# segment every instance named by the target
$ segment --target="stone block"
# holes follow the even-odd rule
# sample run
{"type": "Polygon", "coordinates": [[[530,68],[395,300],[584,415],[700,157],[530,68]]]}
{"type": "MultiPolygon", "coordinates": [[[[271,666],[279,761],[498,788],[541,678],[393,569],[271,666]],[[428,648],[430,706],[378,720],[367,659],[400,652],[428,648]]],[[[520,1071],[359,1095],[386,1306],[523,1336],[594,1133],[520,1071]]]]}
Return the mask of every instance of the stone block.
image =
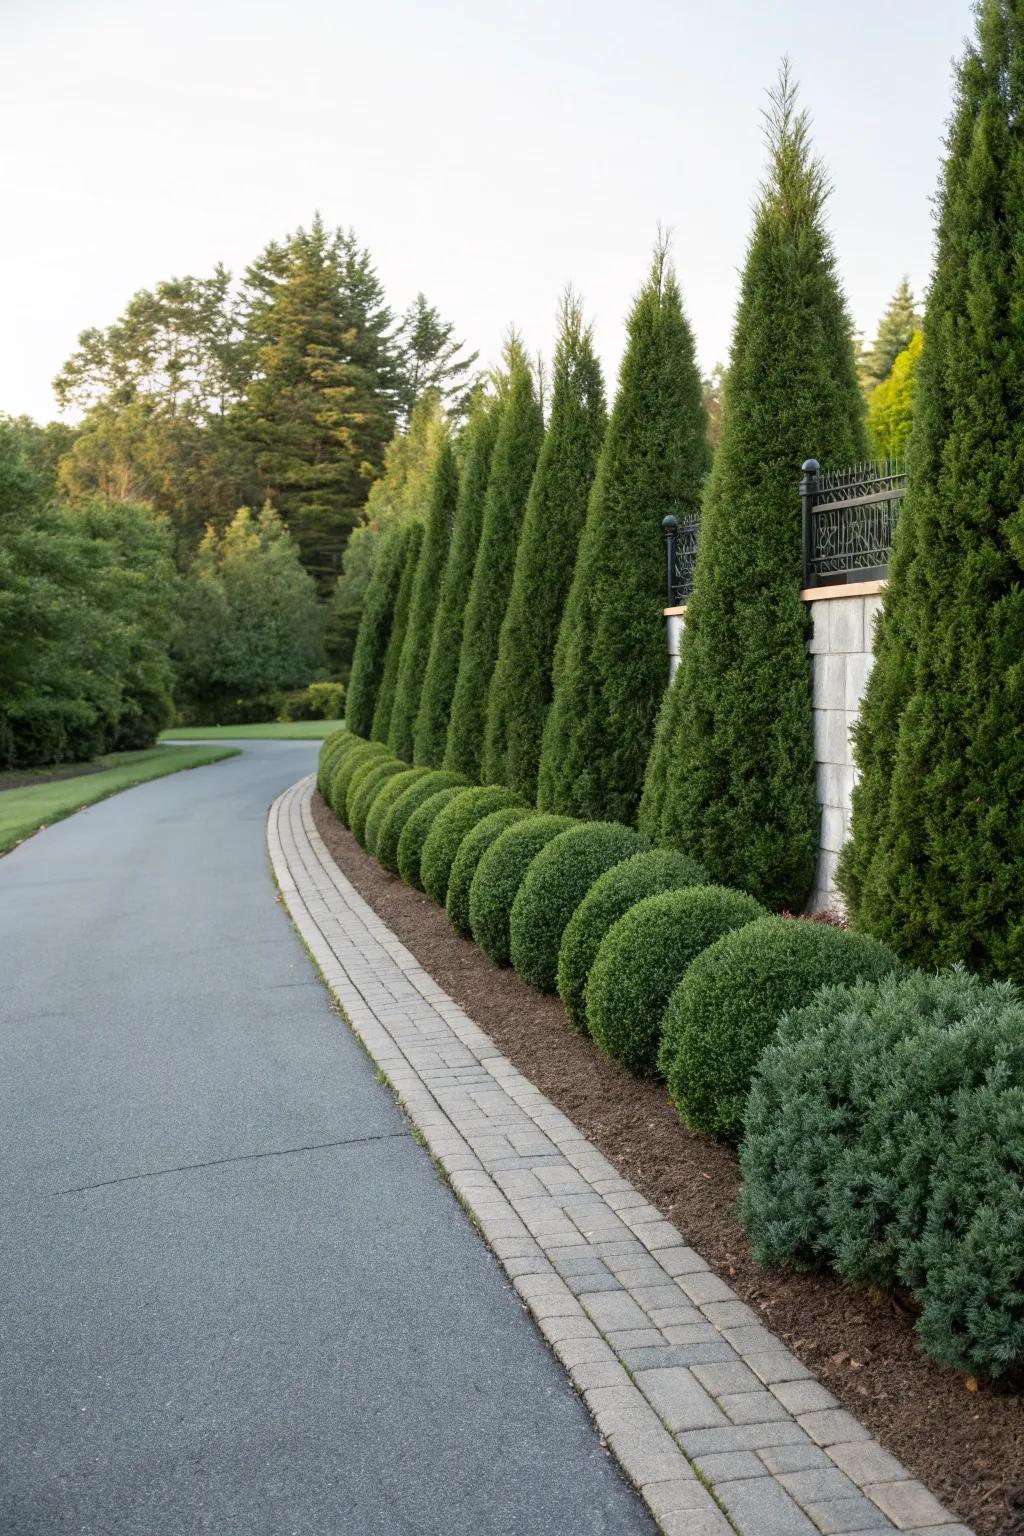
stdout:
{"type": "Polygon", "coordinates": [[[727,1426],[728,1421],[721,1410],[688,1369],[684,1366],[635,1372],[637,1384],[667,1427],[674,1432],[727,1426]]]}
{"type": "Polygon", "coordinates": [[[829,611],[832,605],[832,600],[823,600],[809,604],[811,619],[811,630],[808,647],[812,656],[827,653],[829,649],[829,611]]]}
{"type": "Polygon", "coordinates": [[[873,595],[864,599],[864,650],[873,649],[874,639],[877,617],[880,613],[882,608],[882,597],[878,595],[873,595]]]}
{"type": "Polygon", "coordinates": [[[830,600],[828,651],[834,653],[862,652],[865,648],[864,616],[865,612],[865,600],[862,596],[830,600]]]}
{"type": "Polygon", "coordinates": [[[827,1454],[836,1465],[859,1487],[873,1483],[893,1482],[907,1479],[909,1475],[896,1458],[886,1451],[876,1440],[837,1443],[828,1447],[827,1454]]]}
{"type": "MultiPolygon", "coordinates": [[[[827,806],[823,808],[820,834],[822,851],[826,853],[838,854],[845,842],[846,830],[846,811],[840,807],[827,806]]],[[[830,867],[827,874],[821,869],[816,879],[816,885],[826,890],[834,881],[834,867],[830,867]]]]}
{"type": "Polygon", "coordinates": [[[842,709],[846,707],[847,681],[847,655],[824,653],[812,657],[812,697],[814,707],[824,709],[842,709]]]}
{"type": "Polygon", "coordinates": [[[745,1479],[717,1484],[714,1491],[741,1536],[818,1536],[816,1528],[774,1478],[768,1476],[758,1479],[745,1479]]]}
{"type": "Polygon", "coordinates": [[[845,657],[845,673],[844,708],[848,711],[859,712],[875,657],[869,650],[858,653],[851,653],[845,657]]]}
{"type": "Polygon", "coordinates": [[[764,1477],[765,1467],[754,1452],[740,1451],[701,1457],[694,1464],[701,1478],[713,1485],[721,1481],[729,1481],[750,1477],[764,1477]]]}
{"type": "Polygon", "coordinates": [[[834,1396],[818,1382],[813,1380],[805,1380],[796,1382],[778,1383],[771,1390],[785,1408],[793,1415],[835,1408],[840,1406],[834,1396]]]}
{"type": "Polygon", "coordinates": [[[725,1393],[732,1394],[761,1391],[761,1383],[743,1362],[736,1360],[731,1362],[693,1366],[693,1373],[701,1383],[712,1395],[719,1396],[725,1393]]]}
{"type": "Polygon", "coordinates": [[[863,1491],[883,1512],[899,1530],[909,1530],[951,1522],[953,1518],[923,1484],[910,1479],[865,1485],[863,1491]]]}
{"type": "Polygon", "coordinates": [[[622,1290],[579,1293],[579,1301],[597,1326],[605,1332],[646,1328],[649,1324],[648,1317],[630,1296],[622,1290]]]}
{"type": "Polygon", "coordinates": [[[822,1446],[871,1439],[869,1432],[850,1414],[842,1409],[828,1409],[799,1415],[797,1421],[814,1442],[822,1446]]]}
{"type": "Polygon", "coordinates": [[[768,1390],[763,1389],[758,1391],[722,1395],[718,1400],[720,1405],[734,1424],[752,1424],[786,1420],[790,1417],[785,1408],[768,1390]]]}

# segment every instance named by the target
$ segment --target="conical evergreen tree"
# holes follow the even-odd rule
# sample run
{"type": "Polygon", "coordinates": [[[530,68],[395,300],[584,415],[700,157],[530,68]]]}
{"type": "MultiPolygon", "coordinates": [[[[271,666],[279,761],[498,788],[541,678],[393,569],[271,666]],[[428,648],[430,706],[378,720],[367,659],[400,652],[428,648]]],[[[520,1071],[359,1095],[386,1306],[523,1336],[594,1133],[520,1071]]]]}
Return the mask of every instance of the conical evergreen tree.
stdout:
{"type": "Polygon", "coordinates": [[[474,403],[465,434],[457,504],[449,552],[442,579],[415,727],[413,760],[417,766],[440,767],[444,759],[452,701],[456,685],[466,605],[478,547],[492,456],[500,419],[501,399],[480,394],[474,403]]]}
{"type": "Polygon", "coordinates": [[[921,316],[907,278],[903,277],[879,323],[875,339],[871,346],[864,349],[858,363],[858,371],[863,388],[869,392],[889,377],[896,359],[909,345],[914,335],[921,327],[921,316]]]}
{"type": "Polygon", "coordinates": [[[639,294],[629,320],[627,347],[620,371],[618,393],[603,443],[555,658],[553,697],[544,732],[538,790],[540,809],[596,820],[634,822],[665,677],[663,554],[659,523],[670,512],[681,518],[696,512],[710,456],[707,423],[692,336],[665,244],[659,241],[648,280],[639,294]]]}
{"type": "Polygon", "coordinates": [[[411,605],[417,567],[424,534],[424,524],[417,520],[409,523],[399,530],[401,573],[395,601],[393,620],[370,733],[372,739],[387,744],[397,688],[399,664],[411,605]]]}
{"type": "Polygon", "coordinates": [[[385,666],[403,568],[404,527],[393,529],[383,537],[378,545],[366,594],[355,646],[346,703],[346,724],[351,732],[368,740],[371,733],[378,694],[385,666]]]}
{"type": "Polygon", "coordinates": [[[855,740],[861,780],[854,796],[853,840],[843,861],[842,878],[857,924],[929,969],[959,959],[985,974],[1024,980],[1024,514],[1024,332],[1021,327],[1020,252],[1024,243],[1024,9],[1018,0],[982,0],[975,37],[960,67],[940,200],[936,265],[928,302],[910,448],[910,478],[877,640],[877,656],[855,740]]]}
{"type": "Polygon", "coordinates": [[[864,455],[863,403],[855,375],[851,328],[823,215],[828,188],[825,170],[811,150],[807,114],[796,109],[795,88],[784,65],[766,122],[770,165],[757,208],[745,267],[726,387],[723,433],[702,514],[694,590],[687,607],[678,681],[681,690],[663,822],[666,839],[705,864],[715,881],[747,890],[770,907],[801,910],[813,881],[820,815],[816,800],[810,662],[807,650],[809,619],[801,599],[801,524],[797,480],[800,463],[813,451],[825,464],[845,464],[864,455]]]}
{"type": "Polygon", "coordinates": [[[466,609],[457,681],[453,698],[444,765],[476,782],[481,774],[488,695],[496,661],[499,634],[513,579],[517,547],[528,495],[543,437],[543,421],[529,361],[519,338],[512,336],[504,352],[508,379],[491,466],[479,545],[466,609]]]}
{"type": "Polygon", "coordinates": [[[446,435],[439,448],[431,480],[424,537],[416,570],[410,610],[399,665],[395,699],[390,723],[389,742],[397,756],[411,763],[413,755],[414,732],[442,578],[448,553],[458,494],[458,472],[453,446],[446,435]]]}
{"type": "Polygon", "coordinates": [[[511,594],[499,636],[497,661],[489,695],[483,763],[483,780],[508,784],[531,803],[535,799],[544,724],[552,695],[552,667],[557,636],[576,561],[577,547],[606,424],[605,397],[600,366],[578,300],[569,293],[562,304],[560,333],[555,354],[550,418],[527,503],[511,594]]]}

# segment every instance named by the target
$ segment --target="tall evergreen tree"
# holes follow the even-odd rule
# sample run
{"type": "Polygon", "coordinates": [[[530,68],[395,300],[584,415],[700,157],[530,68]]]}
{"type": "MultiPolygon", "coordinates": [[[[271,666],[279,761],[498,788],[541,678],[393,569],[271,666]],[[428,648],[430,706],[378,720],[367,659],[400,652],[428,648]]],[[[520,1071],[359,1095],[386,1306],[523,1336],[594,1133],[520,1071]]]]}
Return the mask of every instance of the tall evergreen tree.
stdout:
{"type": "Polygon", "coordinates": [[[726,387],[723,433],[703,509],[694,590],[687,606],[678,681],[681,690],[662,827],[667,839],[705,864],[715,880],[746,889],[768,906],[801,910],[813,880],[820,814],[816,800],[810,662],[807,652],[808,616],[801,600],[801,521],[796,486],[799,464],[812,450],[826,463],[843,464],[864,455],[863,403],[856,380],[851,329],[823,213],[829,188],[824,167],[812,152],[807,114],[796,109],[796,90],[784,65],[767,120],[769,170],[758,204],[743,277],[726,387]]]}
{"type": "Polygon", "coordinates": [[[904,276],[881,318],[874,342],[862,350],[858,363],[858,371],[862,386],[868,393],[890,376],[896,358],[908,347],[915,332],[920,330],[922,322],[920,313],[907,278],[904,276]]]}
{"type": "Polygon", "coordinates": [[[1024,980],[1024,576],[1024,412],[1024,335],[1021,328],[1020,252],[1024,243],[1024,10],[1018,0],[982,0],[975,38],[960,66],[940,198],[936,264],[926,315],[910,450],[908,493],[897,536],[876,644],[877,658],[855,736],[861,779],[854,796],[853,836],[840,875],[857,923],[928,969],[960,959],[985,974],[1024,980]]]}
{"type": "Polygon", "coordinates": [[[399,667],[413,595],[417,567],[423,540],[424,526],[421,521],[412,521],[399,530],[401,573],[395,603],[392,626],[370,734],[373,739],[384,743],[388,742],[397,688],[399,667]]]}
{"type": "Polygon", "coordinates": [[[710,454],[700,375],[695,362],[693,337],[664,242],[658,241],[649,277],[634,303],[616,398],[603,442],[554,663],[553,700],[544,730],[537,799],[541,809],[590,819],[634,821],[665,676],[663,609],[664,571],[659,522],[669,512],[681,518],[696,512],[710,454]]]}
{"type": "Polygon", "coordinates": [[[476,558],[492,457],[500,418],[501,398],[478,394],[463,436],[460,482],[451,542],[440,589],[414,734],[414,764],[440,768],[444,758],[453,696],[457,680],[466,605],[476,558]]]}
{"type": "Polygon", "coordinates": [[[403,420],[408,420],[417,402],[428,392],[434,393],[450,411],[460,415],[467,404],[475,383],[473,367],[480,355],[476,352],[464,356],[465,344],[456,338],[454,323],[443,321],[435,306],[429,304],[424,294],[419,293],[402,318],[396,333],[398,383],[396,393],[398,406],[403,420]]]}
{"type": "Polygon", "coordinates": [[[489,695],[483,763],[484,780],[508,784],[530,804],[535,800],[544,724],[552,695],[552,668],[556,641],[575,566],[577,547],[606,424],[605,397],[600,365],[594,353],[591,329],[584,325],[581,305],[571,293],[562,304],[560,332],[555,353],[550,419],[528,498],[509,603],[500,632],[497,661],[489,695]]]}
{"type": "Polygon", "coordinates": [[[308,567],[325,589],[336,579],[345,542],[377,474],[394,426],[395,361],[390,333],[393,320],[368,253],[359,248],[351,232],[328,230],[318,214],[308,230],[300,228],[282,243],[272,242],[245,274],[243,355],[249,376],[245,397],[235,414],[238,433],[251,447],[263,487],[287,520],[308,567]]]}
{"type": "Polygon", "coordinates": [[[481,774],[488,695],[496,661],[500,629],[511,589],[520,530],[543,436],[543,421],[529,361],[518,337],[512,336],[504,352],[507,377],[504,402],[491,465],[478,550],[466,609],[457,681],[453,698],[444,766],[476,782],[481,774]]]}
{"type": "Polygon", "coordinates": [[[445,436],[440,443],[431,480],[424,538],[416,569],[411,605],[402,648],[389,735],[390,746],[398,756],[412,763],[415,727],[442,579],[449,548],[459,488],[458,473],[454,450],[449,437],[445,436]]]}
{"type": "Polygon", "coordinates": [[[404,564],[404,532],[407,525],[399,525],[386,534],[378,545],[357,635],[346,702],[346,725],[355,734],[369,740],[385,665],[404,564]]]}

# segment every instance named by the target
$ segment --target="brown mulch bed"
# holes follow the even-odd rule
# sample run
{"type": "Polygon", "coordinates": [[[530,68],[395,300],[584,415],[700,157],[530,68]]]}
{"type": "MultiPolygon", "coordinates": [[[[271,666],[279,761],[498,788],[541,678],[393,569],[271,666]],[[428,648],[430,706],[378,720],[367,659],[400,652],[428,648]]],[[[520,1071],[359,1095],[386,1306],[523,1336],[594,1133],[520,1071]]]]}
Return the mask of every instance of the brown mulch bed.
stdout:
{"type": "Polygon", "coordinates": [[[316,793],[313,818],[323,840],[344,874],[425,968],[512,1060],[674,1224],[786,1344],[914,1475],[981,1536],[1017,1536],[1024,1531],[1024,1400],[1019,1393],[969,1381],[923,1356],[912,1329],[912,1318],[894,1298],[852,1289],[830,1274],[807,1275],[757,1269],[735,1211],[740,1183],[733,1149],[686,1130],[660,1084],[633,1078],[568,1025],[560,1001],[537,992],[454,932],[441,908],[382,869],[355,841],[316,793]]]}

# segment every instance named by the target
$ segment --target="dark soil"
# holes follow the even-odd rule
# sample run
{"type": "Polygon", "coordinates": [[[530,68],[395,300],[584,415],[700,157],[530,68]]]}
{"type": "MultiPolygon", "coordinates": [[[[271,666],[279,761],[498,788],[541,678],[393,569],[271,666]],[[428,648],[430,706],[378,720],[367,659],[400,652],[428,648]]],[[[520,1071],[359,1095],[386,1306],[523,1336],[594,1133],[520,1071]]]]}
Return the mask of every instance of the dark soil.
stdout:
{"type": "Polygon", "coordinates": [[[513,1061],[672,1222],[788,1346],[904,1465],[980,1536],[1017,1536],[1024,1531],[1024,1400],[1019,1393],[969,1381],[924,1356],[913,1332],[913,1317],[896,1298],[851,1289],[833,1275],[758,1270],[735,1212],[740,1182],[733,1149],[690,1132],[682,1125],[661,1084],[632,1078],[568,1024],[559,999],[541,995],[453,931],[442,908],[397,880],[366,855],[317,794],[313,802],[316,826],[343,873],[432,976],[513,1061]]]}
{"type": "Polygon", "coordinates": [[[11,789],[28,787],[92,774],[103,771],[109,764],[87,762],[48,769],[4,772],[0,774],[0,792],[11,789]]]}

